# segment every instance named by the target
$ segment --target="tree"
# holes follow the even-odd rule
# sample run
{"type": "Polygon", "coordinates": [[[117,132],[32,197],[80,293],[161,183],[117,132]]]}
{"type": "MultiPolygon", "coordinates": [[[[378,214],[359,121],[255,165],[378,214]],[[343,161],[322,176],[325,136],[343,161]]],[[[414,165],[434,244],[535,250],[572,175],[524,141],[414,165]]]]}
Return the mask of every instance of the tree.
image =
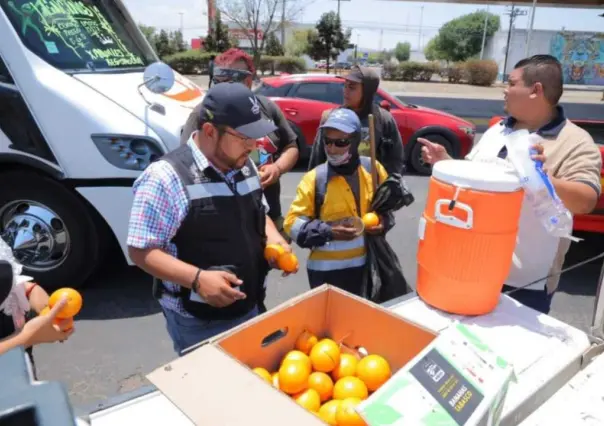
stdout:
{"type": "Polygon", "coordinates": [[[478,11],[452,20],[443,25],[439,31],[437,44],[439,50],[447,61],[464,61],[480,53],[482,45],[485,17],[488,13],[487,22],[487,40],[491,38],[500,27],[500,20],[499,16],[483,11],[478,11]]]}
{"type": "Polygon", "coordinates": [[[274,32],[268,35],[267,38],[265,48],[265,53],[270,56],[284,56],[284,51],[283,47],[281,43],[277,38],[274,32]]]}
{"type": "Polygon", "coordinates": [[[187,51],[187,47],[184,41],[183,36],[183,35],[179,29],[178,31],[170,32],[169,36],[170,42],[170,46],[174,53],[187,51]]]}
{"type": "Polygon", "coordinates": [[[398,42],[396,45],[393,53],[397,60],[401,62],[408,61],[410,57],[411,46],[409,42],[398,42]]]}
{"type": "Polygon", "coordinates": [[[323,14],[316,26],[316,31],[309,33],[308,38],[309,49],[308,54],[315,60],[325,59],[327,63],[327,73],[329,73],[330,65],[330,60],[336,60],[339,53],[345,50],[349,46],[350,30],[343,32],[340,19],[336,13],[332,11],[323,14]]]}
{"type": "Polygon", "coordinates": [[[298,30],[294,31],[291,37],[287,40],[285,48],[287,55],[297,57],[307,53],[309,49],[308,40],[309,34],[315,30],[309,29],[305,30],[298,30]]]}
{"type": "Polygon", "coordinates": [[[233,39],[229,36],[228,27],[222,22],[220,10],[217,10],[214,22],[213,28],[209,31],[204,43],[204,49],[209,52],[223,52],[234,46],[233,39]]]}
{"type": "MultiPolygon", "coordinates": [[[[279,28],[281,23],[275,19],[278,11],[278,15],[282,14],[283,0],[218,0],[217,9],[220,10],[227,19],[234,22],[244,33],[247,38],[250,42],[252,52],[256,65],[258,65],[261,53],[265,50],[265,46],[267,39],[267,35],[273,32],[279,28]]],[[[303,9],[305,2],[295,1],[290,1],[285,3],[285,12],[283,19],[286,23],[294,19],[303,9]]]]}
{"type": "Polygon", "coordinates": [[[427,44],[424,49],[424,54],[427,60],[430,61],[447,60],[446,56],[440,49],[439,43],[439,39],[438,35],[431,39],[427,44]]]}
{"type": "Polygon", "coordinates": [[[173,51],[171,46],[169,34],[164,30],[162,29],[159,34],[156,41],[155,45],[156,49],[156,52],[160,58],[173,54],[176,51],[173,51]]]}

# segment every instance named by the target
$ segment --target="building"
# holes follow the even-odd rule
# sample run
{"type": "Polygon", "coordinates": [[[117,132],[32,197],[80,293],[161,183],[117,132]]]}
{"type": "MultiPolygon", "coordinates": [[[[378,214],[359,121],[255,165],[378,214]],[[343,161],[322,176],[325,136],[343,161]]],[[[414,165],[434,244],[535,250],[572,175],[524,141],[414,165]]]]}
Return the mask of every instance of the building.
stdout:
{"type": "MultiPolygon", "coordinates": [[[[557,58],[563,65],[565,84],[592,85],[604,85],[604,34],[541,30],[533,30],[528,56],[539,54],[550,54],[557,58]]],[[[508,31],[498,31],[489,41],[485,49],[485,58],[495,60],[499,66],[499,77],[510,73],[516,63],[527,56],[526,49],[528,32],[524,29],[513,29],[510,42],[508,57],[506,66],[506,51],[508,31]]]]}

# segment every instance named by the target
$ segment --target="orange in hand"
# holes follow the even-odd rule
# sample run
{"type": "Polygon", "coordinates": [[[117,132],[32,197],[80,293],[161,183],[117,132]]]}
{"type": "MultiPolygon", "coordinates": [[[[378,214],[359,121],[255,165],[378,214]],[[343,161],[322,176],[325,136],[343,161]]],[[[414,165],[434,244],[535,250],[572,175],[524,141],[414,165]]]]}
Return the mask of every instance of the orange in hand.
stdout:
{"type": "Polygon", "coordinates": [[[58,314],[56,318],[65,319],[71,318],[78,314],[81,309],[82,305],[82,298],[81,294],[77,291],[71,288],[62,288],[52,293],[49,299],[48,305],[50,309],[57,303],[66,295],[68,302],[58,314]]]}
{"type": "Polygon", "coordinates": [[[293,273],[297,272],[299,267],[299,263],[297,257],[292,253],[285,253],[279,257],[277,261],[278,267],[282,270],[287,273],[293,273]]]}
{"type": "Polygon", "coordinates": [[[380,220],[378,215],[376,213],[370,212],[365,214],[362,218],[363,223],[366,228],[371,228],[376,226],[380,224],[380,220]]]}
{"type": "Polygon", "coordinates": [[[275,263],[284,253],[285,255],[285,250],[281,245],[277,244],[270,244],[265,247],[264,254],[265,259],[269,262],[275,263]]]}
{"type": "Polygon", "coordinates": [[[382,357],[378,355],[369,355],[359,360],[357,367],[356,376],[365,383],[369,391],[375,391],[388,380],[391,378],[391,369],[387,361],[382,357]]]}
{"type": "Polygon", "coordinates": [[[61,327],[61,331],[66,332],[70,330],[74,327],[74,322],[73,318],[63,319],[58,319],[58,318],[54,320],[54,324],[61,327]]]}
{"type": "Polygon", "coordinates": [[[48,315],[50,311],[50,308],[47,306],[45,307],[40,311],[39,316],[41,316],[48,315]]]}
{"type": "Polygon", "coordinates": [[[296,341],[295,346],[296,349],[308,355],[313,346],[319,341],[316,336],[310,332],[306,330],[300,334],[296,341]]]}

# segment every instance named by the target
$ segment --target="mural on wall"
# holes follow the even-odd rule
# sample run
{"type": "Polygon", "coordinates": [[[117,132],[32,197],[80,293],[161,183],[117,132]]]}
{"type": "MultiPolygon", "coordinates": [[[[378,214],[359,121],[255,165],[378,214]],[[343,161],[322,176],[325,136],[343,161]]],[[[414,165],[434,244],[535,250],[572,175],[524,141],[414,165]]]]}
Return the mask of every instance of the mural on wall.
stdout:
{"type": "Polygon", "coordinates": [[[563,32],[559,32],[552,38],[550,53],[560,61],[563,67],[565,84],[604,85],[604,34],[594,34],[563,32]]]}

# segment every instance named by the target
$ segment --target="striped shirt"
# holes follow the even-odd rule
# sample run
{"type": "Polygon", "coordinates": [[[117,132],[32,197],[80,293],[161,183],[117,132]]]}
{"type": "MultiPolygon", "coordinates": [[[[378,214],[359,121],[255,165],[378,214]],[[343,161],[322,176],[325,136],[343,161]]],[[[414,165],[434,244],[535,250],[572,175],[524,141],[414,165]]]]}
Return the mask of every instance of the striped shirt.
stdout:
{"type": "MultiPolygon", "coordinates": [[[[133,184],[134,199],[130,217],[127,242],[128,246],[140,249],[158,248],[177,258],[177,249],[172,240],[189,211],[189,200],[184,186],[176,172],[170,164],[162,159],[148,166],[133,184]]],[[[192,150],[195,163],[200,170],[204,170],[209,167],[213,167],[230,186],[234,183],[234,177],[240,170],[234,170],[224,173],[211,164],[195,143],[192,135],[187,144],[192,150]]],[[[159,302],[162,307],[176,312],[186,317],[192,317],[184,308],[180,298],[164,293],[159,302]]],[[[163,283],[170,292],[180,292],[180,286],[170,282],[163,283]]],[[[263,196],[263,203],[266,213],[269,208],[265,198],[263,196]]]]}

